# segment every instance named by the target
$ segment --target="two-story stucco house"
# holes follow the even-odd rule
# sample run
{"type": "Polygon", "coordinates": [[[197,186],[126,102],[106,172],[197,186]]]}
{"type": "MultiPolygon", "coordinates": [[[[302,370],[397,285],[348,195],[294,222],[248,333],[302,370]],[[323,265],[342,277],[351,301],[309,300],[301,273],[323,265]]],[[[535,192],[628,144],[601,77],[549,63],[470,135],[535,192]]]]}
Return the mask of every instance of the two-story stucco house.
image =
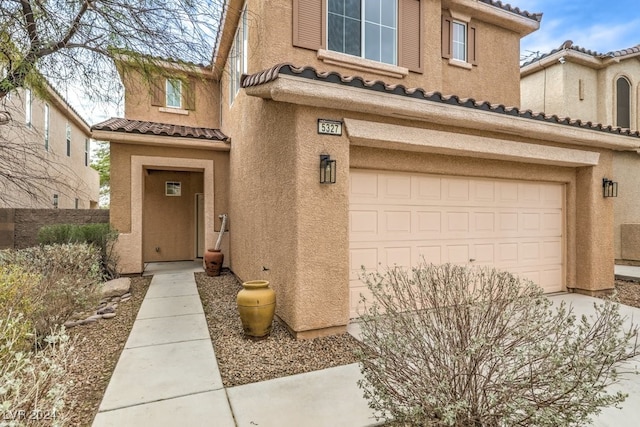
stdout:
{"type": "Polygon", "coordinates": [[[119,246],[124,272],[141,272],[146,261],[195,259],[204,247],[212,246],[220,225],[218,214],[229,213],[230,229],[224,250],[230,267],[242,280],[267,279],[277,292],[277,314],[298,338],[341,332],[357,313],[359,295],[365,290],[358,277],[362,265],[370,270],[395,265],[411,267],[423,256],[428,262],[491,265],[531,278],[549,292],[568,290],[593,294],[613,287],[613,203],[602,195],[602,178],[612,174],[614,151],[634,151],[640,144],[640,135],[520,110],[519,44],[521,37],[538,29],[541,16],[493,0],[382,0],[378,2],[334,0],[230,0],[222,23],[213,64],[206,67],[167,67],[149,89],[134,71],[121,66],[126,91],[125,118],[112,119],[94,127],[94,138],[112,141],[111,222],[121,231],[119,246]]]}
{"type": "MultiPolygon", "coordinates": [[[[523,65],[521,71],[522,106],[537,111],[542,111],[604,124],[619,128],[636,130],[640,128],[640,115],[638,111],[640,98],[640,45],[618,51],[599,53],[576,46],[570,41],[566,41],[559,48],[523,65]]],[[[619,262],[640,263],[640,172],[640,157],[635,150],[614,152],[612,175],[606,178],[618,183],[615,201],[614,230],[615,236],[614,257],[619,262]]]]}
{"type": "Polygon", "coordinates": [[[11,121],[0,127],[0,138],[14,146],[4,154],[17,156],[15,160],[3,163],[3,175],[0,202],[1,208],[78,209],[98,208],[99,194],[99,176],[97,171],[90,167],[91,155],[91,133],[88,123],[51,86],[45,85],[47,99],[41,99],[28,89],[15,91],[6,97],[4,107],[11,117],[11,121]],[[13,180],[8,180],[5,176],[13,176],[13,180]]]}

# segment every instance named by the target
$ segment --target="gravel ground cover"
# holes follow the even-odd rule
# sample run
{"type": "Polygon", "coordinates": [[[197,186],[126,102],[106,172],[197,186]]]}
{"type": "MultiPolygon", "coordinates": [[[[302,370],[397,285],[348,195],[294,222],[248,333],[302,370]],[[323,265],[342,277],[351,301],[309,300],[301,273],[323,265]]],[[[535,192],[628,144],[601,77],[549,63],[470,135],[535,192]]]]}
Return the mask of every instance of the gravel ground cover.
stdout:
{"type": "Polygon", "coordinates": [[[131,279],[131,299],[118,305],[116,317],[109,319],[103,319],[95,323],[75,327],[69,330],[70,337],[76,340],[75,347],[75,355],[78,360],[69,367],[68,377],[73,381],[73,385],[66,397],[66,409],[71,417],[69,425],[74,426],[90,426],[97,412],[107,386],[117,362],[123,349],[140,307],[151,281],[151,277],[138,277],[131,279]]]}
{"type": "Polygon", "coordinates": [[[204,273],[196,273],[196,281],[204,309],[224,386],[229,387],[272,379],[357,362],[353,352],[358,342],[349,334],[345,334],[308,340],[295,340],[288,332],[285,325],[276,318],[270,336],[265,339],[257,341],[245,339],[236,306],[236,294],[243,288],[234,275],[224,271],[220,277],[209,277],[204,273]]]}

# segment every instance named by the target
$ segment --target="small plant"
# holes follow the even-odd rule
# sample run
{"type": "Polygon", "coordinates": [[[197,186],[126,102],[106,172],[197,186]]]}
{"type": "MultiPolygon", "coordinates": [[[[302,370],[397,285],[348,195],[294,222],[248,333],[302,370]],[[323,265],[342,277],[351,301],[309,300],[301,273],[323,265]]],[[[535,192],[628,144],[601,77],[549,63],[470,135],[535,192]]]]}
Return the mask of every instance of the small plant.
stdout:
{"type": "Polygon", "coordinates": [[[6,309],[22,312],[34,329],[39,342],[48,335],[53,327],[66,321],[73,313],[95,306],[99,298],[97,290],[101,280],[99,251],[96,247],[86,244],[68,244],[64,245],[52,245],[16,250],[0,251],[0,290],[7,289],[7,295],[0,298],[0,309],[4,300],[6,309]]]}
{"type": "Polygon", "coordinates": [[[59,224],[42,227],[38,233],[38,239],[41,245],[65,244],[74,243],[84,243],[91,244],[100,249],[101,257],[101,266],[103,279],[108,280],[118,277],[117,264],[118,260],[114,249],[114,245],[119,234],[109,224],[87,224],[83,225],[59,224]]]}
{"type": "Polygon", "coordinates": [[[405,425],[475,427],[522,426],[583,426],[604,407],[622,403],[626,397],[622,392],[609,394],[606,387],[618,381],[622,363],[639,354],[638,329],[635,325],[625,329],[617,305],[609,300],[595,306],[595,316],[576,318],[571,308],[562,303],[553,305],[532,282],[493,269],[472,269],[451,265],[436,266],[423,263],[409,272],[396,267],[383,274],[364,275],[363,279],[373,294],[373,302],[365,301],[366,313],[361,317],[362,343],[358,354],[364,379],[358,382],[370,404],[380,419],[394,419],[405,425]]]}
{"type": "Polygon", "coordinates": [[[67,366],[73,362],[73,348],[63,328],[56,328],[45,340],[45,345],[40,351],[34,345],[35,351],[25,351],[22,344],[32,336],[25,327],[25,320],[22,315],[9,311],[0,316],[0,425],[8,427],[30,425],[41,425],[64,426],[68,424],[64,408],[64,397],[71,384],[66,378],[67,366]]]}

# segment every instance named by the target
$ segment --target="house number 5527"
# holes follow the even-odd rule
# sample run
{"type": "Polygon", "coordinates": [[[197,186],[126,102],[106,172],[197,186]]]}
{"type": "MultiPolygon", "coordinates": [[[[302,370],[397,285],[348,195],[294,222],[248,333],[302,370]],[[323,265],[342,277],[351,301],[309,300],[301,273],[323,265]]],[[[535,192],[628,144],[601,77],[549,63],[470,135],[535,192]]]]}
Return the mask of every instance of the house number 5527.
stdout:
{"type": "Polygon", "coordinates": [[[342,122],[338,121],[322,119],[318,119],[318,134],[334,135],[338,136],[342,136],[342,122]]]}

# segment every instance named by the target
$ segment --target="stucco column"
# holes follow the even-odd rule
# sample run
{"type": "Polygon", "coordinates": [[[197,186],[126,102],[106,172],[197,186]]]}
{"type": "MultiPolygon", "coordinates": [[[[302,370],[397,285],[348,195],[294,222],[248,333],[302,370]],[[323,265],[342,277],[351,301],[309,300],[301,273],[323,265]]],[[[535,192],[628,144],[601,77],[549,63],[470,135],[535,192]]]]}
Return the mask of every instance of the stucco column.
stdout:
{"type": "Polygon", "coordinates": [[[602,181],[604,177],[612,178],[612,152],[602,151],[599,166],[582,168],[577,169],[576,184],[576,286],[573,290],[580,293],[595,294],[613,289],[614,285],[614,200],[610,198],[603,198],[602,181]]]}

